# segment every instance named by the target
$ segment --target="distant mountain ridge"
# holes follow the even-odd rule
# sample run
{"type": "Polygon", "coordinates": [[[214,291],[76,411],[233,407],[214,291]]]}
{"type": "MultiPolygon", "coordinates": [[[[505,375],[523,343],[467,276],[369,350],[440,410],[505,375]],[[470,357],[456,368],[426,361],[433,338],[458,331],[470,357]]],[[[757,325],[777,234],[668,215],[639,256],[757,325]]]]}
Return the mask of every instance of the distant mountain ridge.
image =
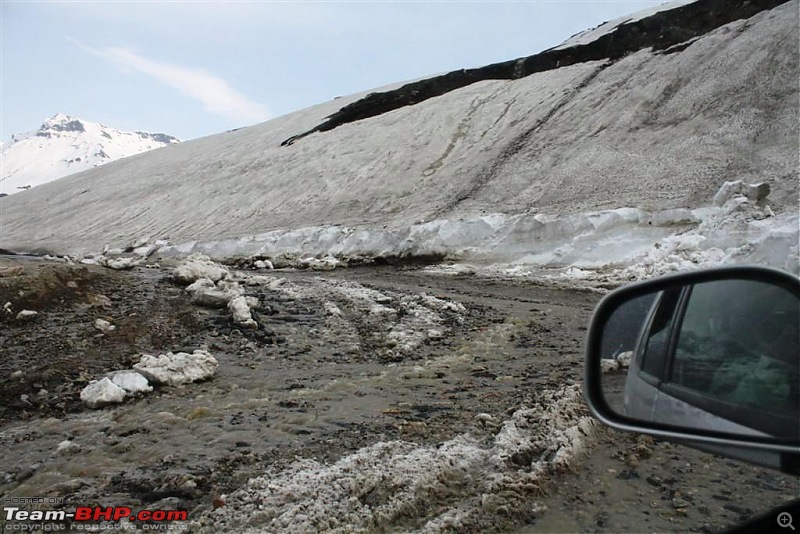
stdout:
{"type": "Polygon", "coordinates": [[[37,131],[12,135],[11,142],[0,145],[0,156],[2,163],[0,178],[0,195],[5,196],[40,185],[65,176],[97,167],[112,161],[179,142],[178,138],[163,133],[127,132],[59,113],[45,121],[37,131]]]}

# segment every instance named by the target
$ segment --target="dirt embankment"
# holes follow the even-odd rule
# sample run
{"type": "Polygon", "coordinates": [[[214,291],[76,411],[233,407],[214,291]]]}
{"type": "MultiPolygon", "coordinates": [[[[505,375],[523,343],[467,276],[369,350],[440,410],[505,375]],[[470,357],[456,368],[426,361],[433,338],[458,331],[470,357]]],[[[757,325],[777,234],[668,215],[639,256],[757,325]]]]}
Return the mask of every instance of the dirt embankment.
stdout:
{"type": "Polygon", "coordinates": [[[0,364],[0,422],[44,416],[60,416],[83,409],[78,396],[85,384],[106,372],[129,367],[144,352],[171,350],[188,342],[206,326],[196,316],[196,308],[186,301],[180,288],[162,279],[157,273],[145,269],[136,276],[94,266],[82,266],[26,259],[0,259],[0,328],[0,344],[3,354],[0,364]],[[109,320],[117,327],[113,335],[104,335],[93,325],[97,319],[109,320]],[[16,317],[25,310],[35,311],[37,315],[28,319],[16,317]]]}
{"type": "MultiPolygon", "coordinates": [[[[584,330],[598,294],[551,288],[527,282],[480,279],[472,276],[436,276],[419,269],[379,268],[344,270],[328,273],[268,272],[269,283],[247,287],[247,294],[261,301],[254,315],[259,329],[236,327],[225,310],[200,308],[159,268],[127,272],[18,259],[0,261],[0,307],[11,301],[10,311],[0,311],[0,460],[0,496],[64,496],[67,507],[88,504],[187,509],[191,519],[214,518],[214,509],[251,478],[268,471],[280,474],[302,457],[329,466],[377,443],[399,441],[432,450],[465,434],[477,447],[492,441],[509,417],[522,406],[541,401],[541,393],[581,381],[584,330]],[[90,380],[129,366],[143,354],[207,347],[221,363],[214,379],[180,388],[162,387],[112,408],[86,410],[77,395],[90,380]],[[95,319],[109,320],[116,330],[104,333],[94,326],[95,319]],[[38,311],[36,317],[16,319],[22,309],[38,311]]],[[[529,532],[715,531],[800,494],[797,479],[679,446],[598,428],[588,453],[570,462],[571,473],[551,473],[534,488],[492,496],[500,500],[480,522],[482,530],[529,532]]],[[[421,516],[398,516],[383,528],[419,529],[427,523],[424,514],[472,504],[469,487],[452,488],[415,512],[421,516]]],[[[378,506],[399,490],[378,485],[361,504],[378,506]]],[[[532,459],[522,454],[513,470],[524,474],[532,459]]]]}

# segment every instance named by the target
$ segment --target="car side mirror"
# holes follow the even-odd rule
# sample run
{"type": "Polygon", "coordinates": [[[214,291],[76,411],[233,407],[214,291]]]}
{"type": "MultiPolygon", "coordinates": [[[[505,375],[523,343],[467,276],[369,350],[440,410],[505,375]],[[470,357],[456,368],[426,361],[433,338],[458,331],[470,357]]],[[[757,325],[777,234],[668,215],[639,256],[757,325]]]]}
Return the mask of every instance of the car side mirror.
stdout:
{"type": "Polygon", "coordinates": [[[756,267],[729,267],[678,274],[627,286],[612,292],[597,306],[588,333],[585,376],[585,396],[594,415],[612,427],[654,435],[791,472],[800,471],[800,280],[786,272],[756,267]]]}

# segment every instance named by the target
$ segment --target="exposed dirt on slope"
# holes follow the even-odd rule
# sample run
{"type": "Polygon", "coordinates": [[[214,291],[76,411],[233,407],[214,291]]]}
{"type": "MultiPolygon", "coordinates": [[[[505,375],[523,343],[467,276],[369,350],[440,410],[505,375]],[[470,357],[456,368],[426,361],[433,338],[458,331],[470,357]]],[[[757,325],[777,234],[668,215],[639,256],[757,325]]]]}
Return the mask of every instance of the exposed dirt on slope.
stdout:
{"type": "MultiPolygon", "coordinates": [[[[0,410],[0,497],[46,496],[64,497],[63,509],[92,504],[188,510],[190,519],[206,514],[251,477],[291,464],[297,457],[332,462],[375,442],[397,440],[434,445],[466,433],[478,440],[490,439],[504,419],[543,389],[581,381],[584,329],[599,294],[468,276],[435,276],[420,270],[392,267],[344,270],[327,273],[263,272],[278,283],[248,287],[248,295],[259,297],[258,330],[237,328],[224,310],[198,308],[161,268],[125,272],[19,259],[0,259],[0,305],[11,302],[13,311],[0,318],[1,367],[0,410]],[[105,373],[129,367],[143,353],[189,350],[207,346],[221,365],[214,379],[180,388],[164,387],[115,407],[87,411],[77,398],[82,387],[105,373]],[[103,334],[93,326],[98,317],[110,321],[117,329],[103,334]],[[39,312],[32,320],[16,320],[16,313],[25,307],[39,312]]],[[[713,531],[800,494],[797,479],[679,446],[601,429],[590,454],[530,496],[530,513],[498,514],[489,525],[495,531],[544,532],[713,531]]],[[[402,528],[420,528],[411,518],[406,518],[402,528]]]]}
{"type": "Polygon", "coordinates": [[[181,346],[205,326],[195,316],[196,309],[185,301],[182,289],[164,280],[154,271],[142,270],[137,277],[99,267],[20,259],[0,261],[0,344],[3,354],[0,364],[0,421],[62,415],[82,409],[78,393],[90,380],[105,372],[130,367],[142,352],[164,351],[181,346]],[[105,335],[93,325],[97,319],[110,321],[117,329],[110,335],[105,335]],[[38,315],[28,319],[16,317],[24,310],[34,310],[38,315]]]}
{"type": "Polygon", "coordinates": [[[315,128],[284,140],[280,145],[287,146],[313,133],[329,131],[342,125],[386,113],[405,106],[410,106],[484,80],[514,80],[537,73],[582,63],[604,60],[615,60],[647,47],[665,53],[677,53],[691,45],[692,40],[732,21],[749,18],[761,11],[778,6],[788,0],[735,1],[727,0],[701,0],[664,12],[660,12],[643,19],[621,24],[615,31],[602,36],[588,44],[553,48],[530,56],[472,69],[463,69],[404,85],[392,91],[373,93],[340,109],[315,128]]]}

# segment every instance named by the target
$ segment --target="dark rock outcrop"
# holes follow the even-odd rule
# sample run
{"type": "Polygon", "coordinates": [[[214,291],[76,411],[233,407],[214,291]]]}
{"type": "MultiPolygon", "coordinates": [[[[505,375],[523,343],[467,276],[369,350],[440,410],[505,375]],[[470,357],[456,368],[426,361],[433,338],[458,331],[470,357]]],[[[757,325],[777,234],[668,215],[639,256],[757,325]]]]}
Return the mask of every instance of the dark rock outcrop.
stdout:
{"type": "Polygon", "coordinates": [[[60,133],[63,132],[85,132],[85,125],[79,120],[75,119],[59,122],[47,122],[36,134],[36,136],[49,138],[56,132],[60,133]]]}
{"type": "Polygon", "coordinates": [[[156,142],[168,144],[177,143],[181,141],[176,137],[161,133],[149,133],[140,131],[136,132],[141,138],[146,139],[151,139],[156,142]]]}
{"type": "Polygon", "coordinates": [[[624,23],[589,44],[550,49],[531,56],[489,65],[481,68],[458,70],[439,76],[407,84],[395,90],[371,94],[342,108],[313,129],[284,140],[280,145],[287,146],[313,133],[329,131],[344,124],[380,115],[405,106],[410,106],[484,80],[509,80],[522,78],[532,74],[580,63],[603,60],[613,61],[646,48],[665,53],[677,53],[691,45],[691,40],[733,21],[749,18],[762,11],[774,8],[789,0],[699,0],[690,4],[658,13],[643,19],[624,23]]]}

